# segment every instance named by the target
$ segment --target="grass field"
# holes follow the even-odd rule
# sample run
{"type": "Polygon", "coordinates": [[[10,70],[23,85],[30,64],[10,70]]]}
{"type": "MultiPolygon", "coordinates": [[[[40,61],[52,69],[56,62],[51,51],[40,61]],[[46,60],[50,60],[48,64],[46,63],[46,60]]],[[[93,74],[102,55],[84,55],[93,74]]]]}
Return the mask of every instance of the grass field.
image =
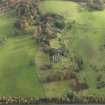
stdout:
{"type": "MultiPolygon", "coordinates": [[[[14,37],[13,37],[11,33],[14,28],[13,27],[13,23],[14,23],[16,19],[15,17],[11,17],[11,14],[7,13],[3,14],[0,13],[0,38],[4,38],[6,39],[3,44],[0,44],[0,96],[34,96],[38,97],[51,96],[60,96],[65,94],[69,89],[69,81],[65,81],[47,84],[42,84],[39,79],[38,72],[38,64],[43,63],[48,63],[46,56],[45,57],[39,56],[41,55],[37,50],[37,46],[35,45],[31,35],[21,35],[14,37]],[[31,62],[35,62],[34,66],[33,64],[32,66],[31,62]]],[[[104,95],[105,97],[105,88],[101,89],[96,89],[96,78],[98,74],[102,74],[104,80],[105,76],[105,71],[101,71],[95,72],[95,70],[94,69],[90,67],[90,65],[94,65],[100,70],[105,64],[104,65],[105,59],[105,49],[102,48],[102,45],[105,44],[105,11],[96,11],[90,12],[86,9],[75,3],[66,1],[66,2],[58,0],[48,0],[41,3],[41,10],[44,14],[46,12],[51,12],[58,13],[64,15],[65,18],[67,23],[68,22],[75,21],[76,22],[70,30],[66,30],[63,34],[62,37],[71,53],[75,52],[77,55],[81,56],[84,60],[84,66],[83,70],[79,72],[79,77],[83,82],[85,78],[89,86],[89,90],[79,92],[80,95],[104,95]]],[[[58,67],[64,63],[65,65],[69,64],[69,60],[67,58],[67,61],[54,65],[54,68],[58,67]]],[[[56,46],[54,41],[53,43],[55,47],[56,46]]]]}
{"type": "Polygon", "coordinates": [[[40,97],[44,96],[43,86],[42,85],[39,80],[37,76],[36,67],[36,65],[31,65],[31,62],[35,60],[35,46],[32,39],[31,35],[25,35],[27,36],[22,35],[15,37],[12,38],[11,35],[13,28],[12,29],[13,24],[16,19],[9,16],[3,15],[4,16],[0,16],[0,37],[6,37],[6,40],[3,45],[0,45],[0,96],[36,96],[40,97]]]}
{"type": "MultiPolygon", "coordinates": [[[[101,89],[96,89],[96,79],[97,75],[101,74],[104,81],[104,71],[102,72],[101,70],[102,68],[105,64],[105,51],[103,47],[102,46],[105,42],[105,37],[104,39],[105,31],[104,32],[105,24],[105,19],[104,21],[105,15],[105,10],[103,11],[88,11],[88,9],[86,7],[84,8],[81,6],[73,2],[69,2],[67,1],[65,2],[57,0],[59,1],[50,0],[52,1],[46,1],[41,5],[43,13],[47,12],[51,12],[60,14],[64,16],[67,22],[75,21],[76,22],[70,30],[66,30],[62,36],[71,53],[73,52],[80,56],[84,59],[84,65],[83,72],[82,70],[79,74],[79,78],[84,81],[84,77],[85,78],[89,86],[90,87],[88,91],[83,91],[79,93],[82,95],[104,95],[105,88],[101,89]],[[95,65],[99,70],[98,72],[94,72],[96,71],[89,65],[95,65]]],[[[67,65],[69,62],[65,64],[67,65]]]]}

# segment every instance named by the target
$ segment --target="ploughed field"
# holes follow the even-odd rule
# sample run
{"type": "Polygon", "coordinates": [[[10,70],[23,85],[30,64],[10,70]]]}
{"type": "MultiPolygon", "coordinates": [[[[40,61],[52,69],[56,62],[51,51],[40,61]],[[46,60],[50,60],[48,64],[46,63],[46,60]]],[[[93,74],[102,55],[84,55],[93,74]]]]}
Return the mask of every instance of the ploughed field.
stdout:
{"type": "MultiPolygon", "coordinates": [[[[33,40],[31,32],[28,33],[30,34],[19,33],[22,35],[17,36],[13,36],[14,25],[13,25],[17,18],[10,12],[6,13],[0,13],[0,96],[28,96],[43,97],[47,96],[49,97],[60,96],[64,95],[70,91],[71,89],[70,82],[72,81],[68,80],[57,81],[49,83],[42,83],[41,79],[46,78],[46,74],[51,74],[50,71],[43,71],[40,70],[40,65],[47,64],[49,64],[49,60],[47,55],[44,54],[38,50],[38,46],[35,41],[36,40],[33,40]]],[[[65,1],[48,0],[41,3],[40,9],[43,13],[50,12],[57,13],[63,15],[65,18],[66,23],[70,23],[74,22],[71,28],[66,29],[61,36],[61,37],[69,50],[70,56],[76,56],[76,55],[80,56],[83,60],[83,65],[82,70],[80,70],[77,74],[80,81],[85,82],[88,84],[88,89],[79,91],[77,94],[82,95],[100,95],[104,96],[105,94],[105,88],[104,86],[101,88],[97,89],[97,78],[100,74],[104,85],[105,78],[105,11],[88,11],[88,9],[83,7],[78,4],[73,2],[65,1]]],[[[53,67],[51,71],[56,72],[62,70],[62,66],[64,65],[69,66],[70,64],[70,59],[69,57],[67,58],[61,58],[61,61],[58,63],[53,65],[53,67]]],[[[51,45],[54,47],[60,46],[59,45],[56,38],[56,40],[52,40],[51,45]]]]}

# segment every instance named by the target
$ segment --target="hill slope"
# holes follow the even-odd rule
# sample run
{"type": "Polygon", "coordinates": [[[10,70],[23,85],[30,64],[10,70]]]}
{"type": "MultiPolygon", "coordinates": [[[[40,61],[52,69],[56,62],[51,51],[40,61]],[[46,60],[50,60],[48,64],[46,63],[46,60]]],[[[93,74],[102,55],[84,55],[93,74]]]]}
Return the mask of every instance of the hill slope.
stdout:
{"type": "Polygon", "coordinates": [[[37,96],[39,97],[44,95],[42,84],[40,82],[37,76],[36,68],[35,65],[32,65],[31,62],[34,62],[35,52],[35,48],[33,40],[31,35],[20,35],[16,37],[13,37],[12,34],[13,29],[14,31],[13,24],[16,20],[17,19],[10,16],[14,14],[8,13],[4,13],[6,14],[1,14],[0,19],[0,39],[5,39],[5,41],[4,42],[0,44],[0,96],[37,96]]]}
{"type": "MultiPolygon", "coordinates": [[[[66,93],[71,89],[70,86],[70,81],[63,81],[52,83],[47,84],[43,84],[40,82],[38,73],[39,69],[37,68],[37,64],[44,63],[48,63],[46,55],[44,58],[37,50],[37,47],[32,38],[31,35],[22,35],[24,34],[14,37],[12,36],[13,24],[16,20],[16,18],[12,17],[11,18],[11,13],[7,13],[5,14],[1,14],[0,17],[0,39],[5,39],[4,43],[0,43],[0,96],[29,96],[44,97],[45,95],[51,97],[64,95],[66,93]],[[36,62],[34,66],[32,62],[36,62]]],[[[105,88],[97,89],[96,88],[97,81],[96,80],[98,75],[102,75],[102,78],[104,81],[105,77],[105,68],[104,70],[105,64],[104,65],[105,57],[105,50],[103,46],[104,46],[105,42],[104,34],[105,22],[104,17],[105,19],[105,11],[99,11],[89,12],[88,10],[73,2],[52,0],[52,1],[48,0],[41,3],[41,8],[40,10],[44,13],[48,12],[52,12],[60,14],[64,16],[66,20],[65,19],[66,23],[74,21],[72,28],[68,29],[63,33],[62,38],[66,44],[72,56],[79,55],[77,56],[83,57],[82,58],[84,62],[83,70],[81,70],[78,74],[79,79],[82,81],[86,81],[89,86],[89,89],[85,91],[80,91],[79,94],[84,95],[105,95],[104,90],[105,92],[105,88]]],[[[52,69],[56,71],[64,62],[65,65],[69,65],[69,59],[64,60],[64,59],[61,60],[63,61],[58,64],[54,65],[54,69],[52,69]]],[[[52,46],[56,46],[55,41],[54,43],[53,41],[52,46]]]]}
{"type": "Polygon", "coordinates": [[[73,2],[65,1],[67,2],[59,1],[46,1],[41,5],[43,13],[48,12],[52,12],[60,14],[64,16],[66,20],[66,22],[70,22],[70,24],[73,20],[75,22],[72,27],[72,28],[65,31],[63,36],[62,36],[65,42],[69,49],[71,54],[73,53],[73,54],[81,56],[83,58],[84,64],[83,71],[82,69],[79,73],[79,77],[81,81],[85,81],[87,82],[89,86],[89,90],[79,92],[81,93],[79,94],[90,95],[104,95],[104,92],[105,88],[97,89],[96,90],[97,81],[96,81],[98,76],[101,75],[102,77],[102,81],[104,81],[104,77],[105,68],[104,70],[105,63],[104,65],[105,57],[105,53],[104,55],[105,50],[103,46],[105,42],[104,33],[105,35],[104,27],[105,29],[105,19],[104,21],[105,15],[105,10],[101,11],[92,11],[94,12],[89,11],[85,8],[73,2]]]}

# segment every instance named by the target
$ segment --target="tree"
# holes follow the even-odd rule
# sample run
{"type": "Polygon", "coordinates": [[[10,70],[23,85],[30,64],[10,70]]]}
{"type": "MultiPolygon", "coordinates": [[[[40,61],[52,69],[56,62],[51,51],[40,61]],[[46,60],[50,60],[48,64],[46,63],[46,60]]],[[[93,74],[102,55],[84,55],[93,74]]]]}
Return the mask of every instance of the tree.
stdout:
{"type": "Polygon", "coordinates": [[[25,0],[21,1],[21,2],[17,4],[16,11],[17,11],[17,15],[21,17],[22,16],[24,16],[30,19],[34,19],[39,11],[37,0],[33,2],[31,1],[33,0],[25,0]]]}
{"type": "Polygon", "coordinates": [[[21,30],[24,31],[29,25],[27,19],[24,17],[22,17],[22,18],[18,20],[15,24],[15,26],[16,28],[21,30]]]}
{"type": "Polygon", "coordinates": [[[103,10],[104,8],[104,0],[87,0],[87,4],[90,8],[98,10],[103,10]]]}

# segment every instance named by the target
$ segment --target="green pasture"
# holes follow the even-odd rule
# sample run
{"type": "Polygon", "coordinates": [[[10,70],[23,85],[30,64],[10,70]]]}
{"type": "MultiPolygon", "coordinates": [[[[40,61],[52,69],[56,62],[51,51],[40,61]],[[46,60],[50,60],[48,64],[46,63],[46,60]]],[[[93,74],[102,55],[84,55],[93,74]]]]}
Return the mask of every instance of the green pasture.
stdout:
{"type": "Polygon", "coordinates": [[[14,30],[13,25],[16,19],[10,15],[4,14],[0,16],[0,38],[5,38],[5,40],[0,46],[0,96],[30,96],[43,97],[44,95],[44,90],[42,84],[41,84],[37,75],[35,61],[35,47],[34,42],[31,35],[21,35],[14,37],[12,37],[12,30],[14,30]]]}
{"type": "MultiPolygon", "coordinates": [[[[17,18],[16,17],[11,15],[11,13],[0,13],[0,39],[5,39],[2,44],[1,42],[0,45],[0,96],[29,96],[42,97],[49,96],[47,97],[59,96],[63,95],[69,91],[70,87],[70,81],[62,81],[54,83],[44,84],[41,83],[39,73],[39,67],[42,63],[44,64],[49,63],[48,59],[46,55],[42,56],[41,52],[38,51],[38,47],[35,43],[33,39],[31,34],[27,35],[23,35],[21,32],[21,35],[13,37],[12,34],[12,30],[15,30],[13,25],[17,18]]],[[[61,36],[70,52],[71,55],[74,56],[73,54],[77,55],[82,57],[84,61],[84,65],[83,70],[81,70],[78,74],[79,77],[82,82],[85,79],[89,86],[89,89],[85,91],[82,91],[78,94],[83,95],[105,95],[105,88],[101,89],[96,89],[96,79],[97,75],[102,74],[103,78],[104,81],[105,77],[105,72],[100,71],[105,64],[105,48],[104,50],[103,46],[105,43],[105,11],[90,11],[85,7],[83,7],[76,3],[67,1],[53,0],[47,0],[43,2],[42,2],[40,6],[40,10],[44,13],[48,12],[52,12],[56,13],[61,14],[65,17],[65,21],[67,24],[72,22],[73,20],[75,24],[73,24],[71,29],[65,29],[61,36]],[[96,66],[97,67],[99,71],[97,73],[90,65],[96,66]]],[[[63,65],[70,65],[69,58],[67,59],[62,58],[60,63],[53,65],[54,71],[58,70],[63,65]]],[[[55,48],[59,46],[56,40],[51,42],[51,45],[55,47],[55,48]]]]}
{"type": "MultiPolygon", "coordinates": [[[[100,70],[104,67],[105,63],[105,50],[103,47],[103,46],[105,43],[105,10],[101,11],[89,11],[87,7],[84,6],[84,7],[76,3],[67,1],[66,2],[58,0],[59,1],[54,0],[50,0],[49,2],[48,0],[41,4],[41,9],[43,12],[44,13],[48,12],[57,13],[62,15],[65,17],[65,21],[67,24],[70,23],[74,22],[71,29],[66,29],[64,33],[62,34],[62,38],[70,51],[71,56],[75,56],[76,55],[82,57],[84,61],[84,65],[83,70],[82,69],[79,73],[79,77],[81,81],[85,81],[88,83],[89,87],[89,89],[85,91],[82,91],[78,94],[83,95],[105,95],[104,93],[105,89],[96,89],[96,78],[100,73],[102,76],[104,81],[105,74],[100,70]],[[97,73],[90,65],[97,66],[95,67],[99,70],[98,71],[97,73]]],[[[65,65],[69,65],[70,64],[69,60],[68,62],[65,62],[65,65]]],[[[61,63],[57,65],[61,65],[61,63]]],[[[54,45],[55,47],[55,42],[54,45]]]]}

